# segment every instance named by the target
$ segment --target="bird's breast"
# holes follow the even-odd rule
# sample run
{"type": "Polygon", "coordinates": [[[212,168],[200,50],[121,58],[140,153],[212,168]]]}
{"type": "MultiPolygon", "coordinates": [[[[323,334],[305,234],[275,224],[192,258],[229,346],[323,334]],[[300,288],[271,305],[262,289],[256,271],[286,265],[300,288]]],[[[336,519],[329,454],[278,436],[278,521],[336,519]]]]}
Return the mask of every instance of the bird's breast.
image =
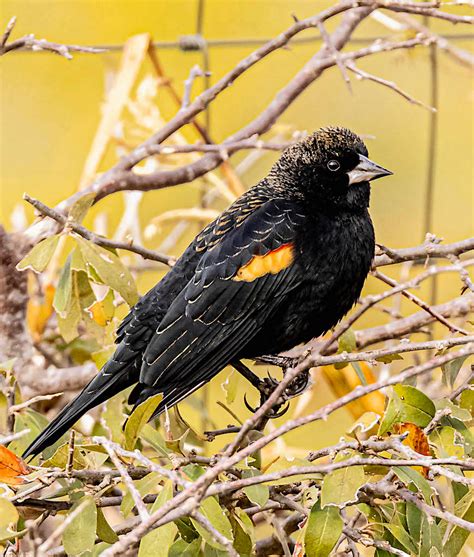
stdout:
{"type": "Polygon", "coordinates": [[[299,276],[298,285],[283,300],[249,347],[250,356],[281,352],[320,335],[332,328],[348,312],[358,299],[373,259],[375,245],[374,232],[370,218],[367,213],[361,216],[342,218],[335,222],[327,223],[320,219],[316,224],[309,222],[295,242],[293,263],[297,268],[299,276]]]}

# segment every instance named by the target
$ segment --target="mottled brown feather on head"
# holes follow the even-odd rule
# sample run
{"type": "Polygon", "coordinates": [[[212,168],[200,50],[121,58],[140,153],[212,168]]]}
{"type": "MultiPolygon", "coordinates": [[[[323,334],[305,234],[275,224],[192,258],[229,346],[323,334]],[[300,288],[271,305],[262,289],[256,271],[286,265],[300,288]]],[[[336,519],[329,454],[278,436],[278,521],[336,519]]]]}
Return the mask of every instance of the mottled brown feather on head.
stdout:
{"type": "Polygon", "coordinates": [[[316,158],[322,161],[329,156],[340,156],[344,150],[352,150],[362,154],[367,155],[367,149],[361,138],[350,130],[342,127],[326,127],[318,130],[309,135],[305,138],[291,146],[283,153],[283,157],[288,156],[293,157],[297,156],[301,157],[310,156],[313,160],[316,158]]]}

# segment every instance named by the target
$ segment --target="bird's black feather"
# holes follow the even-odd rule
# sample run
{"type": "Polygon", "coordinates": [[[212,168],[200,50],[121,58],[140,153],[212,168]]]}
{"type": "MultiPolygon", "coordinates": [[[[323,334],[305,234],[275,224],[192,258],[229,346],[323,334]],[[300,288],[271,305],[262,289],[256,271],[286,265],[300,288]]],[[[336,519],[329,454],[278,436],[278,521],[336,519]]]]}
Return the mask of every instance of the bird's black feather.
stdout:
{"type": "Polygon", "coordinates": [[[197,236],[167,275],[136,304],[117,330],[117,348],[111,359],[75,400],[66,406],[25,452],[25,456],[38,453],[54,442],[85,412],[122,390],[135,384],[128,401],[136,405],[157,393],[164,393],[157,414],[183,399],[212,378],[231,361],[282,351],[327,331],[348,311],[358,298],[374,254],[374,234],[368,210],[370,186],[367,181],[351,185],[349,175],[368,154],[364,144],[354,133],[341,128],[328,128],[317,132],[286,150],[265,179],[245,193],[197,236]]]}

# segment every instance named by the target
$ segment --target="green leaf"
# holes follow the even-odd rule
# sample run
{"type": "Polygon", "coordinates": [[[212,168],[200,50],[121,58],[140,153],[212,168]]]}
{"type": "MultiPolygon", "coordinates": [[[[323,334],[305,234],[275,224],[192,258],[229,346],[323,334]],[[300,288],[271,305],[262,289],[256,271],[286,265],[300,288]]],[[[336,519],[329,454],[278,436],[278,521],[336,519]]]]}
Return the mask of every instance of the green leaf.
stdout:
{"type": "Polygon", "coordinates": [[[461,368],[464,362],[468,356],[461,356],[444,364],[441,368],[443,372],[443,380],[448,386],[452,388],[455,382],[461,368]]]}
{"type": "Polygon", "coordinates": [[[124,431],[125,439],[125,450],[133,450],[139,435],[141,429],[150,419],[163,397],[163,394],[157,394],[147,399],[147,400],[136,407],[128,419],[126,423],[124,431]]]}
{"type": "Polygon", "coordinates": [[[180,537],[170,548],[168,557],[199,557],[202,540],[198,538],[189,543],[188,543],[180,537]]]}
{"type": "MultiPolygon", "coordinates": [[[[142,478],[133,482],[138,492],[142,497],[147,494],[153,493],[155,492],[160,480],[160,476],[155,472],[151,473],[142,478]]],[[[131,494],[128,489],[120,505],[120,509],[124,517],[126,518],[135,506],[135,503],[131,494]]]]}
{"type": "MultiPolygon", "coordinates": [[[[69,459],[69,444],[65,443],[58,448],[51,457],[42,464],[47,467],[52,467],[65,468],[69,459]]],[[[80,448],[77,444],[74,448],[74,451],[72,463],[74,469],[82,469],[86,467],[86,461],[83,455],[81,453],[80,448]]]]}
{"type": "Polygon", "coordinates": [[[58,324],[60,333],[64,340],[68,343],[72,342],[78,335],[78,325],[80,321],[82,312],[79,299],[79,293],[77,281],[77,273],[74,273],[72,280],[71,291],[66,308],[62,313],[63,314],[57,313],[58,324]]]}
{"type": "MultiPolygon", "coordinates": [[[[81,250],[82,255],[87,265],[88,271],[92,268],[103,283],[109,286],[118,292],[130,306],[134,305],[138,299],[138,294],[132,276],[115,253],[75,235],[76,240],[81,250]]],[[[90,276],[94,281],[94,275],[90,276]]]]}
{"type": "Polygon", "coordinates": [[[75,556],[87,551],[91,551],[94,546],[97,523],[97,510],[95,502],[92,496],[86,496],[83,497],[73,505],[69,513],[70,514],[76,510],[80,506],[85,505],[80,512],[65,528],[62,539],[65,552],[69,555],[75,556]]]}
{"type": "MultiPolygon", "coordinates": [[[[269,498],[269,486],[262,484],[257,484],[243,488],[243,491],[251,502],[258,506],[263,507],[267,502],[269,498]]],[[[242,470],[242,477],[245,478],[254,477],[260,475],[261,471],[255,468],[250,468],[242,470]]]]}
{"type": "MultiPolygon", "coordinates": [[[[178,530],[176,525],[171,522],[157,528],[146,535],[142,540],[139,548],[138,557],[168,557],[170,548],[173,543],[178,530]]],[[[166,502],[172,498],[173,494],[173,487],[171,481],[166,481],[158,497],[154,503],[151,510],[152,513],[156,511],[163,506],[166,502]]]]}
{"type": "Polygon", "coordinates": [[[329,505],[345,506],[347,503],[355,501],[357,492],[362,485],[367,481],[363,466],[349,466],[331,472],[324,477],[321,492],[321,506],[325,507],[329,505]]]}
{"type": "Polygon", "coordinates": [[[233,531],[234,541],[234,547],[241,557],[250,557],[253,553],[253,549],[255,542],[255,527],[252,521],[242,509],[236,508],[234,512],[230,514],[230,519],[233,531]]]}
{"type": "Polygon", "coordinates": [[[37,273],[42,273],[48,265],[55,251],[59,241],[60,235],[55,235],[47,238],[34,246],[28,254],[18,263],[16,268],[19,270],[31,269],[37,273]]]}
{"type": "MultiPolygon", "coordinates": [[[[422,521],[422,512],[417,506],[410,502],[406,502],[406,518],[408,530],[413,542],[416,546],[420,546],[421,527],[422,521]]],[[[415,553],[418,553],[418,547],[415,553]]]]}
{"type": "MultiPolygon", "coordinates": [[[[345,352],[349,353],[355,351],[357,347],[357,344],[355,334],[353,330],[349,328],[349,329],[342,334],[339,338],[338,343],[338,354],[345,352]]],[[[338,363],[333,366],[337,369],[342,369],[347,366],[347,363],[343,362],[338,363]]]]}
{"type": "MultiPolygon", "coordinates": [[[[445,408],[450,410],[449,416],[453,417],[465,422],[469,422],[472,418],[471,412],[467,409],[458,406],[448,399],[443,399],[436,401],[436,410],[446,409],[445,408]]],[[[441,424],[445,423],[447,419],[442,419],[441,424]]]]}
{"type": "Polygon", "coordinates": [[[370,432],[376,433],[376,427],[378,422],[380,418],[380,415],[374,412],[366,412],[357,419],[348,431],[348,435],[357,439],[360,436],[365,434],[370,435],[370,432]]]}
{"type": "Polygon", "coordinates": [[[77,295],[81,309],[84,310],[92,305],[96,300],[95,296],[90,283],[87,273],[82,271],[78,271],[73,273],[73,277],[75,286],[77,290],[77,295]]]}
{"type": "Polygon", "coordinates": [[[205,543],[203,553],[202,552],[203,557],[227,557],[228,555],[227,551],[225,550],[219,549],[210,545],[207,543],[205,543]]]}
{"type": "Polygon", "coordinates": [[[378,434],[383,435],[392,428],[395,423],[402,423],[407,422],[412,423],[420,427],[426,427],[434,416],[436,410],[432,401],[423,393],[414,387],[407,385],[398,384],[394,386],[386,409],[380,425],[378,434]]]}
{"type": "Polygon", "coordinates": [[[143,427],[141,437],[143,439],[148,443],[164,457],[169,457],[170,452],[166,446],[166,441],[158,430],[154,427],[149,424],[145,424],[143,427]]]}
{"type": "Polygon", "coordinates": [[[186,465],[181,468],[181,470],[185,476],[186,477],[192,481],[195,481],[205,473],[206,469],[198,464],[194,463],[189,463],[191,464],[186,465]]]}
{"type": "Polygon", "coordinates": [[[109,524],[106,519],[101,508],[97,508],[97,521],[96,532],[99,539],[107,543],[112,544],[118,541],[118,536],[109,524]]]}
{"type": "Polygon", "coordinates": [[[472,417],[474,414],[474,387],[472,384],[471,387],[463,391],[460,397],[460,407],[469,411],[472,417]]]}
{"type": "Polygon", "coordinates": [[[396,353],[394,354],[381,356],[375,359],[378,361],[387,364],[397,360],[403,360],[403,357],[399,355],[401,354],[396,353]]]}
{"type": "Polygon", "coordinates": [[[178,528],[179,534],[183,540],[187,543],[191,543],[197,539],[201,540],[200,536],[195,529],[189,517],[184,517],[174,521],[178,528]]]}
{"type": "Polygon", "coordinates": [[[123,409],[123,396],[114,396],[105,403],[105,409],[101,415],[101,419],[110,433],[111,440],[123,446],[124,444],[124,437],[123,426],[125,415],[123,409]]]}
{"type": "MultiPolygon", "coordinates": [[[[232,527],[224,509],[219,504],[215,497],[207,497],[201,504],[200,511],[205,516],[218,532],[219,532],[226,538],[232,542],[233,540],[233,536],[232,527]]],[[[201,525],[191,518],[193,525],[197,531],[210,546],[219,550],[223,550],[224,548],[214,540],[212,536],[201,525]]]]}
{"type": "Polygon", "coordinates": [[[426,427],[434,416],[436,411],[435,405],[430,398],[420,391],[412,386],[399,384],[392,387],[402,402],[401,421],[413,423],[421,427],[426,427]]]}
{"type": "Polygon", "coordinates": [[[81,223],[90,207],[91,207],[96,195],[95,193],[88,193],[81,196],[72,206],[69,212],[69,217],[73,222],[77,224],[81,224],[81,223]]]}
{"type": "Polygon", "coordinates": [[[401,401],[397,394],[393,390],[389,397],[388,403],[383,415],[379,426],[378,435],[381,436],[385,435],[393,426],[396,423],[401,420],[400,419],[401,410],[402,406],[401,401]]]}
{"type": "Polygon", "coordinates": [[[71,269],[75,271],[82,271],[88,274],[88,269],[81,252],[79,246],[76,245],[72,251],[70,255],[71,255],[71,269]]]}
{"type": "MultiPolygon", "coordinates": [[[[463,528],[448,526],[444,523],[442,523],[441,530],[444,540],[444,534],[448,527],[451,529],[449,533],[447,541],[443,547],[443,557],[457,557],[460,553],[462,548],[469,536],[469,532],[463,528]]],[[[471,489],[455,506],[455,515],[469,522],[474,522],[474,490],[471,489]]]]}
{"type": "Polygon", "coordinates": [[[450,416],[446,418],[446,423],[453,428],[460,434],[462,439],[463,439],[464,449],[466,456],[471,457],[474,452],[474,435],[472,431],[472,428],[468,428],[465,423],[458,419],[450,416]]]}
{"type": "Polygon", "coordinates": [[[328,557],[342,533],[343,521],[336,507],[331,506],[321,509],[319,501],[313,505],[306,527],[304,541],[306,557],[328,557]]]}
{"type": "Polygon", "coordinates": [[[18,522],[19,515],[17,510],[13,503],[3,497],[0,497],[0,528],[8,527],[12,523],[18,522]]]}
{"type": "Polygon", "coordinates": [[[404,482],[407,487],[412,483],[422,495],[427,503],[431,503],[432,489],[430,483],[416,470],[412,468],[405,466],[393,467],[393,470],[402,482],[404,482]]]}
{"type": "Polygon", "coordinates": [[[365,376],[359,362],[353,362],[352,361],[351,366],[353,368],[357,375],[362,385],[365,386],[368,384],[365,376]]]}
{"type": "Polygon", "coordinates": [[[435,429],[429,436],[430,444],[434,446],[436,456],[439,458],[446,458],[452,456],[462,458],[464,455],[464,448],[459,441],[460,435],[454,428],[446,426],[435,429]]]}
{"type": "Polygon", "coordinates": [[[431,502],[431,496],[433,493],[430,483],[416,470],[407,466],[394,466],[393,469],[394,472],[407,487],[412,483],[422,495],[426,502],[429,503],[431,502]]]}
{"type": "Polygon", "coordinates": [[[414,553],[416,549],[410,536],[406,530],[399,524],[394,524],[384,523],[384,526],[392,535],[410,554],[414,553]]]}
{"type": "Polygon", "coordinates": [[[422,513],[421,518],[421,544],[419,552],[419,557],[435,557],[437,554],[446,557],[443,546],[440,530],[436,522],[426,515],[427,514],[422,513]]]}
{"type": "Polygon", "coordinates": [[[72,285],[71,266],[71,256],[68,256],[61,272],[53,301],[53,306],[57,313],[63,317],[65,317],[65,312],[68,306],[71,296],[72,285]]]}
{"type": "MultiPolygon", "coordinates": [[[[45,416],[29,408],[27,408],[16,415],[14,430],[14,434],[27,429],[30,430],[27,434],[11,442],[8,447],[10,450],[16,454],[22,454],[26,448],[46,427],[49,423],[45,416]]],[[[57,441],[54,444],[43,451],[43,456],[47,459],[56,451],[59,446],[65,442],[66,434],[57,441]]]]}

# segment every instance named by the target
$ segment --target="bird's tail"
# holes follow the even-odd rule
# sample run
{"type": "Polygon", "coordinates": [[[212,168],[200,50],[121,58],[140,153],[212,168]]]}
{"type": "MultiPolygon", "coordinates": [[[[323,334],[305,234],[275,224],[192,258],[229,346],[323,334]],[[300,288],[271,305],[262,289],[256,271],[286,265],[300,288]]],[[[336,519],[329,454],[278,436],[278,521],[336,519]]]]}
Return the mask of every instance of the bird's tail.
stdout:
{"type": "Polygon", "coordinates": [[[134,368],[134,363],[122,369],[114,370],[114,374],[107,374],[106,367],[95,377],[91,380],[81,393],[66,406],[62,410],[45,429],[29,446],[23,454],[23,458],[33,455],[36,455],[46,448],[54,443],[83,415],[88,411],[133,384],[133,373],[130,368],[134,368]]]}

